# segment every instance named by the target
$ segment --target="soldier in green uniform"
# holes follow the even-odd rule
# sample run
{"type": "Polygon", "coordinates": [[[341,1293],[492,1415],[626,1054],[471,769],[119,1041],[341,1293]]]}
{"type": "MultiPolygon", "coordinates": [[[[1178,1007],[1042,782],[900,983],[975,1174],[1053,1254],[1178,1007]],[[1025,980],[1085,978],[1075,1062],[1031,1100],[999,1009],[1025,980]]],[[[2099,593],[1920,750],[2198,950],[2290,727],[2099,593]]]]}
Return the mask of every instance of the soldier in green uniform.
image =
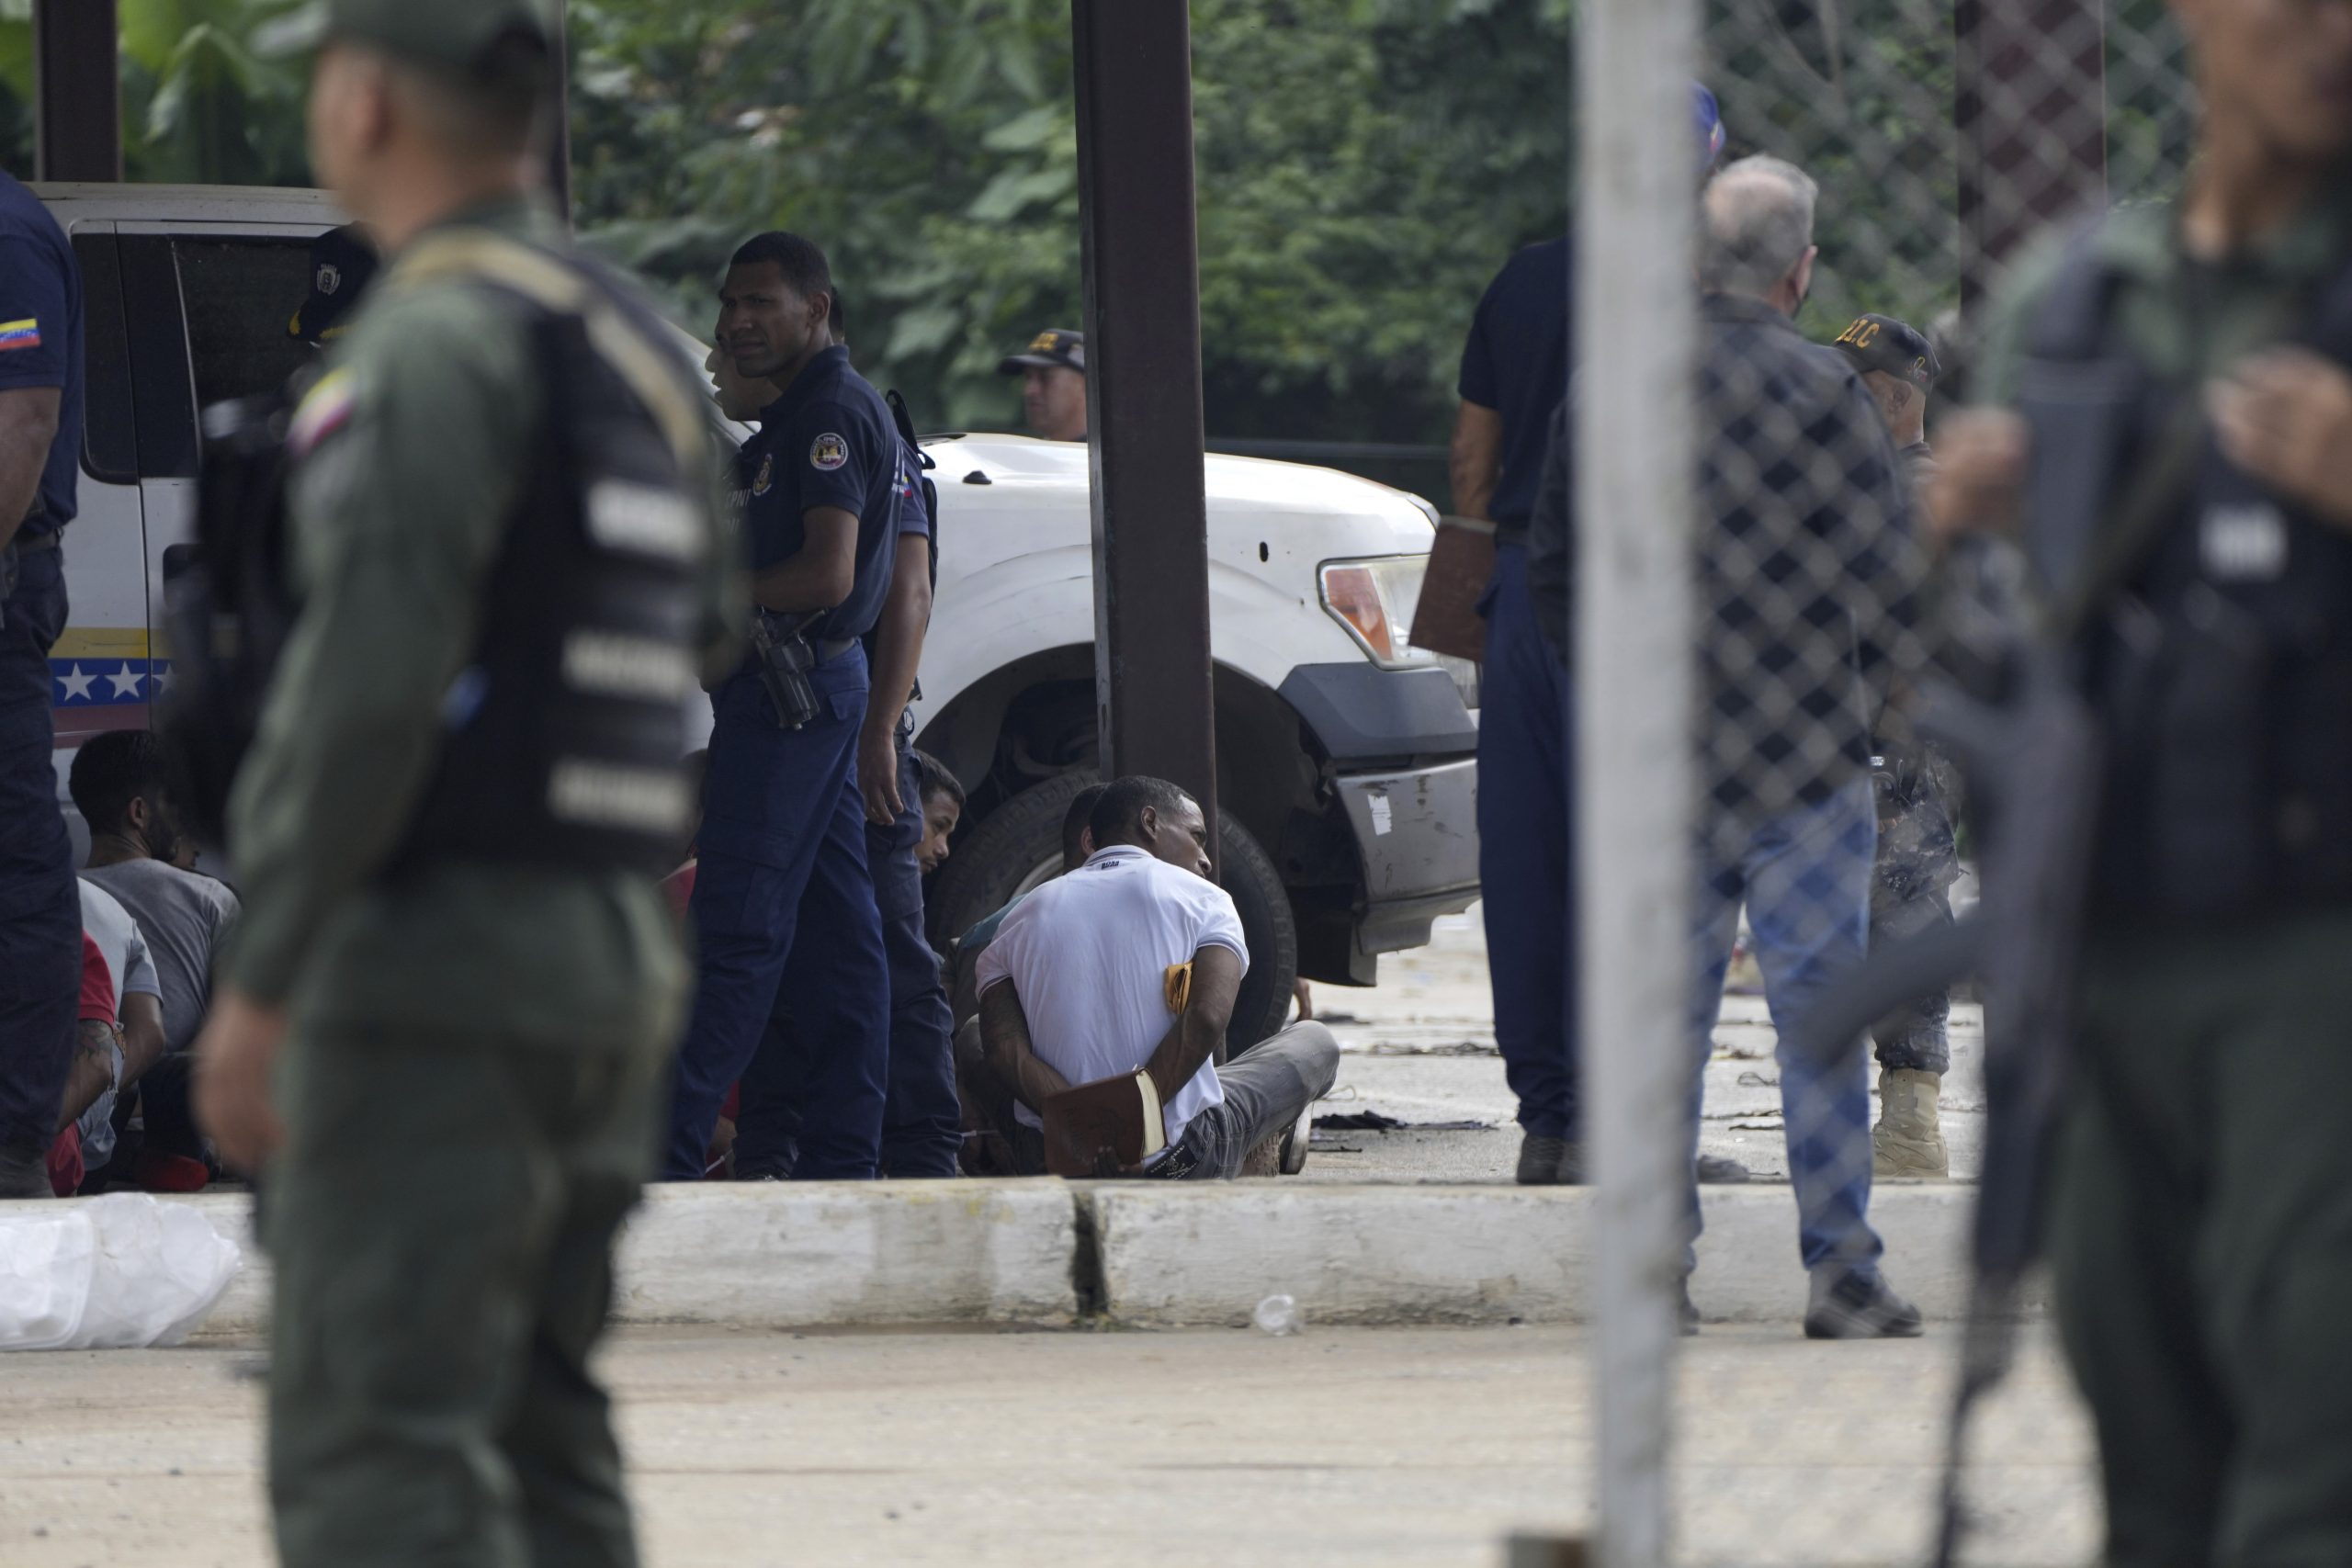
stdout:
{"type": "Polygon", "coordinates": [[[734,579],[715,516],[701,396],[650,313],[570,248],[560,224],[529,198],[551,70],[547,23],[530,0],[330,0],[310,107],[313,166],[384,246],[388,265],[291,422],[288,528],[300,608],[229,808],[247,912],[200,1045],[199,1112],[227,1161],[259,1172],[276,1271],[268,1468],[279,1549],[286,1564],[633,1564],[638,1558],[606,1400],[587,1365],[607,1315],[612,1238],[649,1173],[690,977],[680,930],[655,888],[688,823],[682,697],[725,644],[734,579]]]}
{"type": "Polygon", "coordinates": [[[1992,321],[1980,391],[2011,409],[1948,423],[1930,507],[1944,529],[2016,526],[2105,743],[2067,1102],[2057,1134],[2047,1232],[2065,1348],[2096,1417],[2115,1565],[2352,1563],[2352,1361],[2343,1334],[2352,1287],[2352,1145],[2341,1131],[2352,1089],[2352,5],[2343,0],[2172,0],[2192,48],[2202,106],[2197,156],[2177,203],[2122,209],[2024,265],[1992,321]]]}

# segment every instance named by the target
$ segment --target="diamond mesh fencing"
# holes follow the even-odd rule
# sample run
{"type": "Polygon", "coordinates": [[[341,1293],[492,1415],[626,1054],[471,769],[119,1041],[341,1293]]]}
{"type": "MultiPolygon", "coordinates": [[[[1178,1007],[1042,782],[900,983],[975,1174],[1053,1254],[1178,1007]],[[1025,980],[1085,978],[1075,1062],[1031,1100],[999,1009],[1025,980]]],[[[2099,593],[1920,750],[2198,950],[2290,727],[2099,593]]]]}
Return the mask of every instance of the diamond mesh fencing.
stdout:
{"type": "MultiPolygon", "coordinates": [[[[1928,544],[1938,419],[1969,398],[1974,344],[2007,267],[2101,208],[2168,197],[2182,177],[2195,107],[2182,40],[2161,3],[2109,0],[1594,0],[1580,12],[1573,558],[1587,1113],[1602,1191],[1598,1299],[1600,1559],[1614,1567],[1672,1561],[1811,1563],[1930,1562],[1939,1552],[1945,1429],[1889,1425],[1891,1363],[1864,1344],[1815,1354],[1797,1392],[1672,1391],[1685,1289],[1704,1333],[1785,1343],[1786,1331],[1712,1322],[1703,1212],[1785,1201],[1789,1295],[1816,1334],[1861,1337],[1917,1332],[1924,1295],[1939,1402],[1962,1371],[2000,1365],[2016,1339],[2034,1370],[2055,1376],[2048,1333],[2032,1312],[1996,1314],[1970,1337],[1949,1262],[1973,1201],[1929,1212],[1926,1192],[1983,1175],[1985,1041],[1974,987],[1939,982],[1884,1001],[1871,1025],[1822,1032],[1871,953],[1928,946],[1975,904],[1979,880],[1964,747],[1940,739],[1926,694],[1951,684],[1982,615],[1983,561],[1964,585],[1928,544]],[[1715,93],[1729,141],[1698,202],[1690,200],[1690,79],[1715,93]],[[1888,1458],[1917,1483],[1860,1488],[1840,1478],[1841,1461],[1888,1458]],[[1781,1465],[1742,1464],[1733,1495],[1714,1455],[1784,1455],[1781,1465]],[[1884,1259],[1881,1228],[1914,1227],[1884,1259]]],[[[2078,1430],[2026,1429],[1997,1398],[1972,1431],[1953,1561],[2084,1562],[2098,1542],[2078,1481],[2090,1456],[2078,1430]]]]}

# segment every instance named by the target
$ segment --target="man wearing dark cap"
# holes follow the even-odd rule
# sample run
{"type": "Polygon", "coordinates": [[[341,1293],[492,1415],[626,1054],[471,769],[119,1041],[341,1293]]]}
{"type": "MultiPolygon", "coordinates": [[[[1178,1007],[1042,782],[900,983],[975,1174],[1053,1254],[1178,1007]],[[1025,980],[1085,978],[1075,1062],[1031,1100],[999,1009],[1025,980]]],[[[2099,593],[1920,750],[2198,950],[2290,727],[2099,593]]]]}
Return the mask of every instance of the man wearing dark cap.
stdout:
{"type": "MultiPolygon", "coordinates": [[[[1871,885],[1870,944],[1874,950],[1952,920],[1949,890],[1958,878],[1953,765],[1939,750],[1910,736],[1880,736],[1874,774],[1879,835],[1871,885]]],[[[1939,1079],[1949,1069],[1949,995],[1924,994],[1879,1022],[1871,1031],[1879,1068],[1880,1116],[1872,1130],[1874,1176],[1941,1179],[1949,1175],[1949,1154],[1939,1128],[1939,1079]]],[[[1868,313],[1852,321],[1833,346],[1855,367],[1882,411],[1916,491],[1924,485],[1935,468],[1923,426],[1928,396],[1941,370],[1926,335],[1894,317],[1868,313]]]]}
{"type": "Polygon", "coordinates": [[[310,257],[311,290],[288,322],[287,335],[319,348],[340,335],[380,264],[375,246],[361,224],[352,223],[323,231],[312,241],[310,257]]]}
{"type": "Polygon", "coordinates": [[[529,198],[553,71],[548,22],[530,0],[329,0],[309,107],[312,167],[380,243],[388,263],[290,422],[286,499],[300,607],[228,807],[245,914],[198,1047],[198,1112],[226,1162],[266,1182],[266,1238],[275,1262],[268,1467],[278,1551],[288,1567],[543,1562],[630,1568],[639,1561],[606,1400],[589,1366],[610,1302],[612,1238],[648,1172],[690,973],[678,926],[656,887],[690,821],[682,700],[729,647],[731,559],[712,513],[703,404],[658,316],[572,248],[560,222],[529,198]]]}
{"type": "Polygon", "coordinates": [[[1000,374],[1023,376],[1023,410],[1031,431],[1044,440],[1085,441],[1089,432],[1084,336],[1079,332],[1050,328],[1037,335],[1023,351],[1005,357],[999,365],[1000,374]]]}
{"type": "Polygon", "coordinates": [[[1880,407],[1916,486],[1933,470],[1933,458],[1924,432],[1928,399],[1941,373],[1934,349],[1924,334],[1896,318],[1867,313],[1854,320],[1833,345],[1853,364],[1880,407]]]}

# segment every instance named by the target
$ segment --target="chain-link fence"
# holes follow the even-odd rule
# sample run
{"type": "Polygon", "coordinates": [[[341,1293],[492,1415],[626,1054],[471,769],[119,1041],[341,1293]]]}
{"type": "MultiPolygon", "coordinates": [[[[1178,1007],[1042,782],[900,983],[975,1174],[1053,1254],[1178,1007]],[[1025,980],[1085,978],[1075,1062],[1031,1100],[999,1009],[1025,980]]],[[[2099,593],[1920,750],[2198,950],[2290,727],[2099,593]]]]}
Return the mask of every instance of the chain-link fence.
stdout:
{"type": "MultiPolygon", "coordinates": [[[[1947,671],[1953,595],[1926,541],[1937,416],[1969,393],[1980,333],[2007,270],[2044,235],[2099,208],[2165,197],[2183,175],[2194,107],[2180,37],[2157,0],[1593,0],[1578,41],[1577,373],[1571,384],[1574,525],[1555,547],[1575,656],[1588,1124],[1602,1191],[1598,1366],[1601,1560],[1616,1568],[1695,1557],[1747,1562],[1923,1562],[1937,1550],[1942,1433],[1889,1432],[1887,1363],[1864,1348],[1815,1362],[1803,1400],[1671,1399],[1678,1327],[1709,1311],[1700,1180],[1739,1178],[1702,1121],[1736,1107],[1753,1178],[1787,1182],[1790,1287],[1815,1335],[1867,1337],[1919,1331],[1898,1269],[1883,1265],[1871,1202],[1896,1179],[1973,1181],[1984,1170],[1984,1032],[1973,993],[1936,984],[1890,1005],[1874,1028],[1804,1044],[1871,950],[1935,941],[1976,886],[1961,767],[1914,721],[1947,671]],[[1694,204],[1690,80],[1716,95],[1729,143],[1694,204]],[[1839,1483],[1840,1459],[1883,1461],[1889,1441],[1916,1452],[1917,1485],[1870,1495],[1839,1483]],[[1785,1468],[1748,1467],[1740,1496],[1711,1495],[1702,1455],[1725,1446],[1788,1455],[1785,1468]],[[1770,1024],[1778,1042],[1770,1064],[1721,1060],[1715,1041],[1770,1024]],[[1703,1517],[1706,1541],[1678,1540],[1675,1521],[1703,1517]]],[[[2078,1562],[2095,1548],[2094,1527],[2009,1472],[1962,1539],[1962,1561],[2078,1562]]],[[[1928,1325],[1956,1378],[1965,1337],[1948,1309],[1928,1325]]],[[[1529,569],[1541,592],[1547,547],[1539,518],[1529,569]]]]}

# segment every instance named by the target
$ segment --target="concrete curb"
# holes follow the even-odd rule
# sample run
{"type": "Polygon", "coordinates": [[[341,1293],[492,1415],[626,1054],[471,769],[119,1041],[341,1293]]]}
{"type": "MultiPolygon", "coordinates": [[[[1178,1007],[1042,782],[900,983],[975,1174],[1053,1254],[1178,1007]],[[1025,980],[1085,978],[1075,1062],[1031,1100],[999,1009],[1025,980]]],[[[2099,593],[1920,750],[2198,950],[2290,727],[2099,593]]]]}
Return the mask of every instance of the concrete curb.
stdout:
{"type": "MultiPolygon", "coordinates": [[[[1591,1316],[1593,1190],[1447,1186],[1323,1186],[1265,1180],[1212,1186],[1037,1180],[876,1184],[682,1185],[652,1188],[622,1237],[615,1312],[619,1321],[788,1328],[978,1324],[1063,1326],[1084,1315],[1137,1328],[1243,1325],[1264,1296],[1290,1293],[1311,1324],[1582,1323],[1591,1316]]],[[[1805,1304],[1792,1200],[1786,1185],[1707,1190],[1693,1297],[1709,1321],[1792,1323],[1805,1304]]],[[[1874,1195],[1871,1217],[1887,1242],[1887,1276],[1933,1320],[1952,1321],[1965,1311],[1969,1280],[1963,1254],[1976,1190],[1966,1185],[1886,1185],[1874,1195]]],[[[202,1339],[251,1339],[266,1332],[267,1260],[252,1243],[244,1197],[186,1199],[246,1248],[246,1266],[198,1333],[202,1339]]]]}
{"type": "MultiPolygon", "coordinates": [[[[1595,1193],[1591,1188],[1336,1187],[1249,1183],[1216,1189],[1142,1183],[1092,1186],[1080,1196],[1093,1207],[1106,1316],[1138,1327],[1244,1325],[1257,1303],[1275,1292],[1292,1295],[1310,1323],[1578,1323],[1589,1320],[1595,1193]]],[[[1803,1316],[1807,1289],[1798,1253],[1794,1201],[1786,1185],[1706,1189],[1692,1296],[1706,1321],[1789,1323],[1803,1316]]],[[[1970,1279],[1964,1250],[1975,1207],[1973,1186],[1924,1184],[1884,1186],[1872,1196],[1871,1220],[1886,1241],[1885,1274],[1930,1320],[1953,1321],[1966,1313],[1970,1279]]],[[[2025,1309],[2041,1312],[2047,1302],[2039,1287],[2025,1309]]]]}
{"type": "MultiPolygon", "coordinates": [[[[1078,1250],[1078,1213],[1069,1189],[1058,1181],[690,1185],[651,1187],[622,1233],[613,1313],[624,1324],[679,1323],[773,1327],[985,1324],[1065,1325],[1079,1314],[1071,1262],[1078,1250]]],[[[269,1311],[268,1259],[252,1240],[249,1199],[236,1195],[187,1199],[245,1250],[245,1266],[197,1332],[199,1340],[250,1339],[266,1335],[269,1311]]]]}

